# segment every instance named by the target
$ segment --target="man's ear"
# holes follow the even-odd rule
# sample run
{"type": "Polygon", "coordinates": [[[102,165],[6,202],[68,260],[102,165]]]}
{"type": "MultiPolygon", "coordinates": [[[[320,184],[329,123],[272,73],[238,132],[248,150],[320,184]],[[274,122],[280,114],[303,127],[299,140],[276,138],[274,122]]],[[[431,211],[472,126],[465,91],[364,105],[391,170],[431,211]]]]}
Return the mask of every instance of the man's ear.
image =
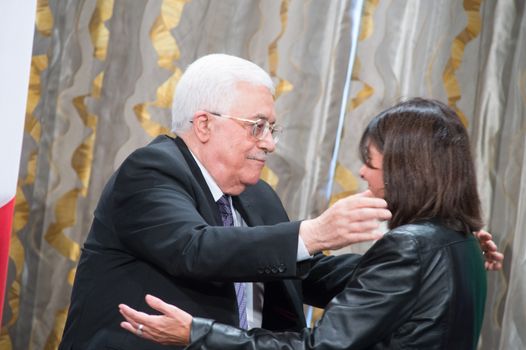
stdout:
{"type": "Polygon", "coordinates": [[[207,142],[209,140],[211,131],[209,123],[210,123],[210,115],[206,112],[201,110],[195,112],[193,116],[192,123],[192,127],[195,134],[198,139],[203,143],[207,142]]]}

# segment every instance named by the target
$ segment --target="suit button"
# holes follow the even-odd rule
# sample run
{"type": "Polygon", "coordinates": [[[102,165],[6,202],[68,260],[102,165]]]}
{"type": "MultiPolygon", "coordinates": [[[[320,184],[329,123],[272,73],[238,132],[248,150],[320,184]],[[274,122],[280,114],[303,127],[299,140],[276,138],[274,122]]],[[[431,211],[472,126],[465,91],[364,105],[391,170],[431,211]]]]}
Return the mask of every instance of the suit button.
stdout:
{"type": "Polygon", "coordinates": [[[270,274],[271,273],[271,269],[268,267],[266,267],[264,271],[265,271],[266,274],[270,274]]]}
{"type": "Polygon", "coordinates": [[[280,264],[278,268],[278,270],[281,274],[282,273],[286,271],[286,268],[284,264],[280,264]]]}
{"type": "Polygon", "coordinates": [[[264,268],[258,268],[257,271],[258,274],[263,274],[265,272],[264,268]]]}
{"type": "Polygon", "coordinates": [[[276,267],[272,267],[271,270],[273,274],[277,274],[278,273],[278,269],[276,267]]]}

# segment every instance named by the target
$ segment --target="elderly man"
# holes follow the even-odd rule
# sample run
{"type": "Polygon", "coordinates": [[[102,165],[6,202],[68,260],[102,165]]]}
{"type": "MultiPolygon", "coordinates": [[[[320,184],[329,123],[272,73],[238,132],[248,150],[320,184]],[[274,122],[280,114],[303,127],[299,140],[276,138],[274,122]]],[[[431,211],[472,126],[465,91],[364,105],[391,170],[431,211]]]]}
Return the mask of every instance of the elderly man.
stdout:
{"type": "Polygon", "coordinates": [[[121,320],[117,304],[124,303],[138,310],[151,311],[144,300],[144,294],[152,294],[181,307],[194,315],[245,328],[262,327],[271,330],[299,330],[305,327],[301,282],[296,278],[311,270],[304,295],[310,304],[323,305],[341,288],[338,272],[349,270],[333,268],[354,263],[351,259],[325,258],[315,254],[326,249],[336,249],[356,242],[378,238],[377,221],[391,218],[385,202],[366,193],[342,199],[317,218],[291,223],[276,193],[259,178],[268,155],[274,151],[280,130],[276,122],[272,82],[267,73],[253,63],[233,56],[215,54],[200,58],[189,67],[179,81],[173,103],[173,130],[177,138],[162,136],[131,154],[110,179],[103,192],[77,269],[68,316],[60,349],[161,349],[165,347],[136,337],[119,327],[121,320]],[[323,280],[329,272],[332,278],[323,280]]]}

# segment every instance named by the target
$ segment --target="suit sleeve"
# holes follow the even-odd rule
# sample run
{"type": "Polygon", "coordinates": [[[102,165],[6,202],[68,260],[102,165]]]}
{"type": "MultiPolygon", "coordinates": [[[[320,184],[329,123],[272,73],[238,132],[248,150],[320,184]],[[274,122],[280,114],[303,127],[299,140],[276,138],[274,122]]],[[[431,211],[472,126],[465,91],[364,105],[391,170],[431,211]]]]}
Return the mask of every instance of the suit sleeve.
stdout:
{"type": "Polygon", "coordinates": [[[192,324],[190,350],[197,349],[241,349],[246,350],[287,349],[291,350],[367,348],[380,341],[398,328],[411,313],[419,290],[420,266],[416,240],[406,235],[386,235],[373,246],[363,257],[354,274],[344,290],[329,302],[322,318],[312,330],[307,328],[299,333],[288,332],[274,333],[261,329],[245,331],[208,320],[195,318],[192,324]]]}
{"type": "MultiPolygon", "coordinates": [[[[119,240],[132,257],[136,257],[156,266],[171,276],[201,280],[222,281],[266,281],[294,277],[296,273],[296,253],[299,228],[299,223],[282,222],[274,225],[251,227],[231,227],[213,226],[209,224],[214,213],[208,208],[209,216],[208,221],[200,214],[208,210],[202,206],[210,205],[204,198],[200,198],[197,185],[190,172],[175,164],[173,157],[148,148],[143,148],[130,156],[125,162],[116,176],[110,205],[113,228],[119,240]]],[[[268,206],[276,205],[281,207],[281,203],[270,202],[268,206]]]]}

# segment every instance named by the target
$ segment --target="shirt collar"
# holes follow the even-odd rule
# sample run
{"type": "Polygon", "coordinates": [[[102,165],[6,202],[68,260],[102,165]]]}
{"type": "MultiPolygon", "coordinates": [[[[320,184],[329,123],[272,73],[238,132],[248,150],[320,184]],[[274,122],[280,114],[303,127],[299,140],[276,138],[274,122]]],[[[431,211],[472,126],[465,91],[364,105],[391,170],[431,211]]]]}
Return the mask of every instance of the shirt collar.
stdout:
{"type": "Polygon", "coordinates": [[[212,195],[215,202],[217,202],[224,194],[219,187],[210,174],[207,170],[198,159],[192,152],[190,149],[190,152],[199,167],[206,182],[212,195]]]}

